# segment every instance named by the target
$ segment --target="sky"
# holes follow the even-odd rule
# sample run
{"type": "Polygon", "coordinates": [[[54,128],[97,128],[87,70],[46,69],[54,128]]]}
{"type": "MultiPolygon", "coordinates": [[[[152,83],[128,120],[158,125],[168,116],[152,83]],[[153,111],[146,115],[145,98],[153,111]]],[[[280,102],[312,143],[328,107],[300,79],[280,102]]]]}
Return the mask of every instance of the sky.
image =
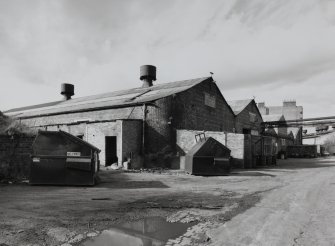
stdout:
{"type": "Polygon", "coordinates": [[[0,0],[0,110],[60,100],[60,83],[71,83],[75,84],[75,97],[79,97],[141,86],[139,78],[139,69],[141,65],[150,64],[157,66],[157,80],[155,84],[187,79],[210,76],[210,72],[214,73],[213,77],[227,100],[255,98],[256,102],[264,102],[268,105],[281,105],[283,100],[296,100],[298,105],[304,106],[304,117],[331,116],[335,115],[335,0],[329,0],[142,0],[0,0]]]}

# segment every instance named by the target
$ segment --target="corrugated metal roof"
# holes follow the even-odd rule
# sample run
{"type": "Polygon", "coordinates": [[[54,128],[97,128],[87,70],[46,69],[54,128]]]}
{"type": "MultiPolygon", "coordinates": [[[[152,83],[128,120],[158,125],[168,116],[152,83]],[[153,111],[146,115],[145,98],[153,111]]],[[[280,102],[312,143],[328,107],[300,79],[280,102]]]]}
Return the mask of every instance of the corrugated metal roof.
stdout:
{"type": "Polygon", "coordinates": [[[19,118],[31,117],[52,114],[79,112],[89,110],[109,108],[114,108],[131,106],[153,101],[175,94],[182,92],[198,84],[207,80],[212,81],[212,77],[206,77],[200,78],[173,82],[155,85],[151,87],[143,88],[142,87],[119,91],[71,99],[66,101],[59,101],[42,104],[19,108],[12,109],[5,112],[7,115],[19,118]]]}
{"type": "Polygon", "coordinates": [[[236,100],[228,101],[229,106],[231,107],[235,114],[236,115],[237,115],[241,112],[251,103],[253,99],[246,99],[244,100],[236,100]]]}

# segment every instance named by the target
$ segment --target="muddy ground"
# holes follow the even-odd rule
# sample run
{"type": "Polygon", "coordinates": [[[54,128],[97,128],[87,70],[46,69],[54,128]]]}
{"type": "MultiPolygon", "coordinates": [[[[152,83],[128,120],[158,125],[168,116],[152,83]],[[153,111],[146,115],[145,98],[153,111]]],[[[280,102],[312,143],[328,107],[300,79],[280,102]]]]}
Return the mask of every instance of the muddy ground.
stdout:
{"type": "Polygon", "coordinates": [[[134,173],[121,171],[102,171],[100,174],[102,182],[94,187],[29,186],[28,184],[0,184],[0,245],[76,245],[87,237],[96,235],[114,225],[147,217],[158,216],[166,217],[170,221],[199,221],[198,226],[185,241],[175,242],[186,245],[327,245],[334,245],[333,229],[321,230],[322,226],[335,225],[334,212],[329,205],[324,205],[323,201],[333,205],[335,201],[330,183],[335,177],[335,158],[299,159],[281,160],[277,166],[253,170],[234,170],[230,176],[209,177],[193,176],[177,172],[134,173]],[[317,244],[308,244],[312,238],[317,244]],[[327,212],[328,216],[323,212],[318,213],[317,209],[327,212]],[[323,240],[324,244],[318,244],[318,240],[323,240]],[[319,235],[316,231],[315,227],[319,228],[319,235]],[[326,190],[329,195],[321,193],[326,190]],[[308,227],[310,223],[315,226],[308,227]]]}

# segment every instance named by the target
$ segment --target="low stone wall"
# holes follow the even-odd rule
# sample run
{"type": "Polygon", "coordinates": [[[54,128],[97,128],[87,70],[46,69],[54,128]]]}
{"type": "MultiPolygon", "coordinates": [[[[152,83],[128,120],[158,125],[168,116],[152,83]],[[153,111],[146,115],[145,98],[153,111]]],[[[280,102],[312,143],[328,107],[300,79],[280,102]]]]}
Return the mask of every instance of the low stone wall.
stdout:
{"type": "Polygon", "coordinates": [[[31,160],[30,156],[32,153],[32,144],[36,136],[15,135],[11,136],[4,135],[0,135],[0,179],[23,179],[28,178],[30,169],[30,160],[31,160]]]}

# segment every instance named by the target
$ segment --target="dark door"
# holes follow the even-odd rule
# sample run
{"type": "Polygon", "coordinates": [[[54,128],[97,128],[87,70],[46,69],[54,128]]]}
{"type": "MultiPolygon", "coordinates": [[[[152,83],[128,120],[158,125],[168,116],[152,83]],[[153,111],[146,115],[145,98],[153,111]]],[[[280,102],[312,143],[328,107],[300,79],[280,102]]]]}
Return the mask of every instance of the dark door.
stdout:
{"type": "Polygon", "coordinates": [[[108,166],[109,166],[114,163],[118,161],[117,152],[117,137],[115,136],[106,136],[105,139],[105,165],[108,166]]]}

